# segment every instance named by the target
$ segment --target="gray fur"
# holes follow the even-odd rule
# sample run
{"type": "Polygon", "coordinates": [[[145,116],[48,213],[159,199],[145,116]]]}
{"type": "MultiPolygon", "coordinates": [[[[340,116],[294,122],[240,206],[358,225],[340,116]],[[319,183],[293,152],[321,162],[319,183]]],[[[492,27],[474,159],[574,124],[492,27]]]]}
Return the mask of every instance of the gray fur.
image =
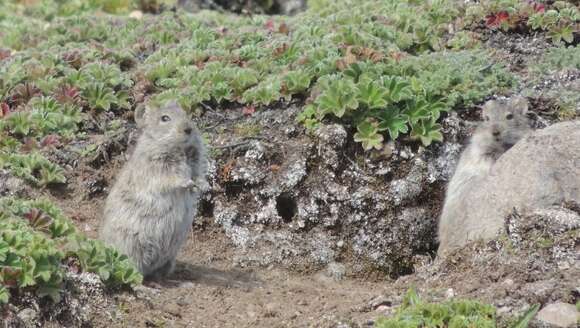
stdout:
{"type": "Polygon", "coordinates": [[[137,267],[146,278],[166,276],[173,271],[177,254],[191,228],[199,200],[200,190],[205,184],[207,164],[204,146],[199,133],[184,110],[176,102],[170,102],[157,109],[138,107],[135,112],[135,120],[142,131],[132,155],[119,174],[117,180],[107,198],[104,214],[104,221],[100,233],[100,238],[131,258],[137,267]]]}
{"type": "Polygon", "coordinates": [[[438,236],[440,244],[439,252],[465,240],[470,238],[472,231],[458,232],[459,227],[465,225],[465,214],[472,210],[474,200],[470,195],[479,190],[489,174],[492,167],[497,159],[526,135],[532,131],[527,116],[528,103],[523,97],[514,97],[506,101],[496,100],[487,101],[483,106],[482,113],[483,120],[474,133],[469,144],[462,154],[452,178],[447,188],[445,200],[438,228],[438,236]]]}

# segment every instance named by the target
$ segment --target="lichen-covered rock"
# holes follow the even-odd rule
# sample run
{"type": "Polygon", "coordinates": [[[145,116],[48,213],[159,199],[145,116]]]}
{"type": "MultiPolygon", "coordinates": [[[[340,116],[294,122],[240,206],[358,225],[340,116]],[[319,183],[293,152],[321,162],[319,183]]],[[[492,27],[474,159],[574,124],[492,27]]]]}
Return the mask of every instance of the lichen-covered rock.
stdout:
{"type": "MultiPolygon", "coordinates": [[[[203,197],[212,204],[213,223],[219,225],[236,248],[235,263],[244,266],[278,264],[293,270],[317,270],[338,264],[344,267],[344,274],[351,275],[377,270],[396,276],[413,270],[414,256],[429,253],[435,246],[435,226],[445,182],[451,174],[461,147],[458,143],[434,145],[427,150],[414,144],[389,143],[389,151],[370,156],[352,142],[352,137],[344,126],[337,124],[322,125],[310,133],[303,133],[303,128],[293,121],[300,108],[291,106],[282,114],[276,110],[260,112],[244,120],[244,124],[254,126],[262,132],[259,137],[246,138],[247,142],[236,141],[246,137],[234,135],[220,135],[217,145],[226,151],[215,157],[216,169],[210,178],[212,192],[203,197]],[[227,148],[227,142],[235,146],[227,148]]],[[[450,117],[443,121],[443,128],[457,141],[457,118],[450,117]]]]}
{"type": "Polygon", "coordinates": [[[563,328],[569,328],[576,327],[580,321],[580,312],[576,308],[576,306],[568,303],[557,302],[546,305],[542,310],[538,312],[536,319],[540,322],[551,326],[563,328]]]}

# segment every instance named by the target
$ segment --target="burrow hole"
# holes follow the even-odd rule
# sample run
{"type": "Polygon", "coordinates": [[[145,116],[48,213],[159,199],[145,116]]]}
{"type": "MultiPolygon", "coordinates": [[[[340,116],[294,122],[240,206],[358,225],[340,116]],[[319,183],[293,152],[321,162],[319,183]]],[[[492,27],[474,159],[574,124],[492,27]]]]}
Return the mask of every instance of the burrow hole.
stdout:
{"type": "Polygon", "coordinates": [[[281,193],[276,199],[276,205],[277,213],[282,219],[286,223],[290,223],[297,212],[297,203],[291,195],[287,193],[281,193]]]}

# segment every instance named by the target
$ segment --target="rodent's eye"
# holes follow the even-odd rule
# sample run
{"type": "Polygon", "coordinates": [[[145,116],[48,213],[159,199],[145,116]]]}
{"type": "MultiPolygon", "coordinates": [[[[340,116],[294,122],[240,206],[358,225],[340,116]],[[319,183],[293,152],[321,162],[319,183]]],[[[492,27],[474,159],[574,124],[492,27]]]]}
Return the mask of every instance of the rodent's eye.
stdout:
{"type": "Polygon", "coordinates": [[[164,116],[161,116],[161,120],[164,122],[167,122],[171,120],[172,119],[168,116],[166,115],[162,115],[164,116]]]}
{"type": "Polygon", "coordinates": [[[513,119],[513,114],[512,113],[508,113],[506,116],[506,119],[509,120],[513,119]]]}
{"type": "Polygon", "coordinates": [[[490,119],[490,117],[486,115],[484,118],[485,121],[489,121],[490,119]]]}

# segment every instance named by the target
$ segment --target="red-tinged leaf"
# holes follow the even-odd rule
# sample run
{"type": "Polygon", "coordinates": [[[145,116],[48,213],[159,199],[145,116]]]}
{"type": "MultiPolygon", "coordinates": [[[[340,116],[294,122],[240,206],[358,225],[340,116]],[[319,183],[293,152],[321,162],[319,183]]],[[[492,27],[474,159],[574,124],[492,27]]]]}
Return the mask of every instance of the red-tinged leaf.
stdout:
{"type": "Polygon", "coordinates": [[[34,208],[27,213],[23,216],[28,220],[30,225],[34,228],[38,230],[44,231],[48,231],[50,226],[52,222],[52,220],[48,215],[44,214],[41,210],[34,208]]]}
{"type": "Polygon", "coordinates": [[[0,118],[6,117],[11,113],[9,105],[3,102],[1,103],[0,104],[0,118]]]}
{"type": "Polygon", "coordinates": [[[77,69],[81,67],[82,67],[83,63],[82,62],[82,56],[79,50],[73,50],[68,52],[67,52],[62,55],[62,59],[71,66],[77,69]]]}
{"type": "Polygon", "coordinates": [[[405,54],[403,52],[393,51],[389,53],[389,55],[395,62],[399,62],[401,59],[405,57],[405,54]]]}
{"type": "Polygon", "coordinates": [[[272,32],[274,32],[275,31],[274,22],[272,19],[269,19],[264,25],[265,28],[272,32]]]}
{"type": "Polygon", "coordinates": [[[16,86],[12,91],[11,100],[15,105],[26,104],[31,99],[42,94],[42,91],[32,83],[25,82],[16,86]]]}
{"type": "Polygon", "coordinates": [[[276,57],[278,57],[282,55],[284,53],[289,49],[289,45],[287,43],[283,43],[282,45],[274,49],[273,55],[276,57]]]}
{"type": "Polygon", "coordinates": [[[34,150],[38,149],[38,144],[35,139],[31,138],[25,138],[23,145],[20,147],[20,151],[25,152],[23,153],[28,153],[34,150]]]}
{"type": "Polygon", "coordinates": [[[508,12],[504,11],[502,11],[497,14],[497,19],[498,19],[500,23],[507,20],[510,17],[508,12]]]}
{"type": "Polygon", "coordinates": [[[31,222],[37,219],[42,215],[42,211],[38,210],[40,209],[32,208],[30,211],[24,214],[24,217],[31,222]]]}
{"type": "Polygon", "coordinates": [[[486,25],[489,27],[499,27],[501,24],[509,19],[509,15],[506,11],[502,11],[495,14],[491,14],[487,16],[486,17],[486,25]]]}
{"type": "Polygon", "coordinates": [[[282,34],[288,35],[289,33],[289,28],[286,23],[281,23],[278,29],[278,32],[282,34]]]}
{"type": "Polygon", "coordinates": [[[218,28],[217,31],[221,36],[225,36],[229,31],[228,27],[222,26],[218,28]]]}
{"type": "Polygon", "coordinates": [[[0,61],[1,61],[10,57],[11,56],[11,52],[10,49],[8,49],[0,48],[0,61]]]}
{"type": "Polygon", "coordinates": [[[54,98],[59,102],[63,104],[69,103],[72,104],[80,104],[81,100],[81,98],[80,91],[76,88],[72,86],[68,85],[62,85],[56,90],[54,94],[54,98]]]}
{"type": "Polygon", "coordinates": [[[308,63],[309,61],[308,57],[304,56],[304,57],[299,58],[297,62],[297,64],[302,65],[304,65],[308,63]]]}
{"type": "Polygon", "coordinates": [[[18,283],[18,279],[17,279],[21,272],[21,268],[4,267],[1,272],[2,279],[2,283],[6,286],[11,287],[16,287],[18,283]]]}
{"type": "Polygon", "coordinates": [[[497,19],[496,15],[492,14],[486,16],[486,25],[489,27],[496,27],[497,25],[497,19]]]}
{"type": "Polygon", "coordinates": [[[55,148],[59,146],[60,144],[60,140],[59,136],[55,135],[48,135],[44,137],[41,142],[40,145],[42,148],[47,147],[53,147],[55,148]]]}
{"type": "Polygon", "coordinates": [[[485,24],[489,27],[499,27],[502,23],[506,21],[510,18],[510,13],[509,15],[507,11],[501,11],[495,14],[488,15],[484,18],[486,19],[485,24]]]}
{"type": "Polygon", "coordinates": [[[537,13],[541,13],[545,12],[545,5],[540,3],[534,3],[533,6],[533,10],[537,13]]]}
{"type": "Polygon", "coordinates": [[[274,172],[279,172],[281,168],[281,166],[276,164],[272,164],[270,167],[271,171],[274,172]]]}
{"type": "Polygon", "coordinates": [[[249,116],[253,115],[255,112],[255,107],[252,105],[247,106],[243,107],[242,112],[244,115],[249,116]]]}

